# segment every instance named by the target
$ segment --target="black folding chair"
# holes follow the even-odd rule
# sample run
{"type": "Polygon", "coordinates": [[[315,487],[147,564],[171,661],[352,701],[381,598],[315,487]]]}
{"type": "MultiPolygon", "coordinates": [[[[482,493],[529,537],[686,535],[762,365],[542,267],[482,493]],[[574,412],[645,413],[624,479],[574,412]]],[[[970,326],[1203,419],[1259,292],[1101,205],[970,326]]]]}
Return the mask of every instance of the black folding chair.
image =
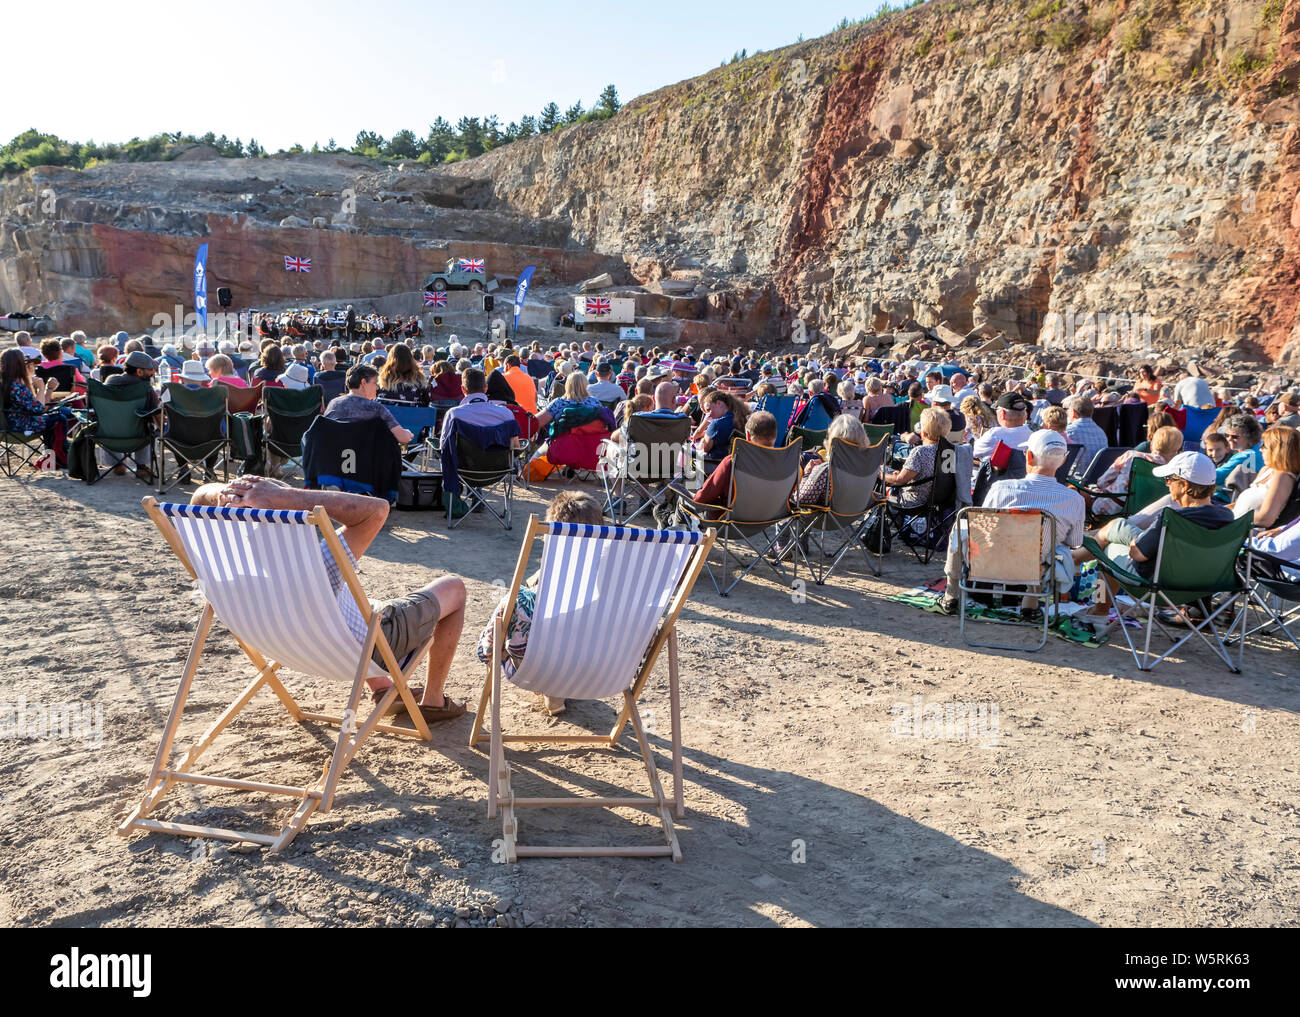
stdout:
{"type": "Polygon", "coordinates": [[[456,499],[447,498],[447,526],[452,529],[460,525],[469,514],[481,506],[493,516],[504,529],[510,530],[513,501],[513,483],[515,472],[513,452],[509,444],[486,449],[458,432],[455,436],[458,474],[461,483],[463,500],[468,503],[468,510],[457,517],[453,510],[456,499]],[[502,510],[498,510],[487,497],[489,490],[500,483],[503,496],[502,510]]]}
{"type": "Polygon", "coordinates": [[[1300,619],[1300,566],[1268,553],[1248,547],[1238,561],[1238,570],[1249,588],[1249,600],[1245,610],[1263,616],[1263,621],[1251,627],[1248,619],[1243,638],[1261,634],[1287,639],[1300,651],[1300,642],[1289,626],[1300,619]]]}
{"type": "Polygon", "coordinates": [[[616,468],[608,459],[602,459],[600,474],[605,489],[607,514],[617,521],[622,514],[623,525],[668,499],[668,485],[683,476],[682,458],[691,432],[690,419],[684,415],[656,416],[634,414],[629,418],[625,457],[616,468]],[[640,505],[633,511],[627,512],[628,501],[634,497],[640,498],[640,505]]]}
{"type": "Polygon", "coordinates": [[[933,477],[914,481],[907,485],[894,486],[893,491],[900,491],[920,484],[929,483],[930,487],[925,503],[914,506],[904,506],[889,499],[883,503],[882,509],[895,535],[910,550],[921,564],[929,564],[935,550],[945,546],[957,509],[956,456],[954,446],[944,438],[937,443],[933,477]]]}

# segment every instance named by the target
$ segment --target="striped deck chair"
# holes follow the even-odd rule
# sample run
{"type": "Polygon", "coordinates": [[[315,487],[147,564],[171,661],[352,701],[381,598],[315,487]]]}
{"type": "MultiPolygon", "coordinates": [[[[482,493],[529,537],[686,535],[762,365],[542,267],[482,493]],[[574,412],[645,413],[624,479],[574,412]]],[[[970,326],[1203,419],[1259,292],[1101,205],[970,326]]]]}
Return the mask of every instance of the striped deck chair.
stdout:
{"type": "Polygon", "coordinates": [[[162,504],[148,496],[143,505],[187,571],[197,582],[205,601],[178,690],[141,801],[117,830],[123,837],[136,830],[257,843],[278,852],[288,845],[317,809],[328,813],[340,775],[365,740],[376,730],[430,740],[430,732],[409,689],[408,680],[430,644],[423,645],[399,665],[339,538],[324,510],[292,511],[162,504]],[[295,720],[339,725],[341,732],[330,759],[314,785],[298,787],[193,773],[198,758],[264,686],[270,689],[295,720]],[[302,801],[282,830],[274,836],[150,819],[149,814],[178,782],[296,797],[302,801]],[[179,724],[214,617],[222,621],[257,670],[257,676],[209,726],[177,766],[169,763],[179,724]],[[308,712],[298,705],[276,673],[284,667],[351,686],[346,707],[340,716],[308,712]],[[395,682],[361,724],[358,711],[365,678],[387,675],[395,682]],[[358,643],[341,616],[340,599],[351,596],[368,627],[366,640],[358,643]],[[399,693],[416,729],[378,723],[399,693]],[[337,599],[332,591],[322,556],[322,538],[338,564],[345,584],[337,599]],[[387,666],[380,668],[371,658],[377,647],[387,666]]]}
{"type": "Polygon", "coordinates": [[[540,522],[534,514],[530,520],[509,592],[507,617],[495,619],[492,657],[470,740],[471,747],[490,740],[488,816],[493,819],[501,810],[506,862],[522,857],[660,856],[682,859],[672,817],[684,818],[676,621],[708,557],[715,533],[540,522]],[[614,746],[629,720],[636,735],[653,798],[584,797],[520,798],[514,794],[504,753],[505,743],[559,743],[614,746]],[[609,735],[510,735],[502,730],[500,710],[505,638],[535,538],[545,536],[539,591],[525,656],[509,680],[525,689],[555,697],[597,699],[622,695],[623,706],[609,735]],[[526,846],[518,844],[517,808],[574,807],[645,808],[659,814],[667,844],[658,846],[526,846]],[[674,795],[671,803],[663,790],[636,704],[660,654],[667,645],[674,795]],[[490,706],[491,737],[481,731],[490,706]]]}

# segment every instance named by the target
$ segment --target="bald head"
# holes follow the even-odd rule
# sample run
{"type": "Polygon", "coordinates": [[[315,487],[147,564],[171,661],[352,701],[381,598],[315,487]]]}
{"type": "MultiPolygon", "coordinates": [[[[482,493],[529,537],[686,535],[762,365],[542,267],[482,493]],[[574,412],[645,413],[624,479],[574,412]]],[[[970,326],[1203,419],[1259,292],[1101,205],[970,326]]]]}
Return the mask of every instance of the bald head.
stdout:
{"type": "Polygon", "coordinates": [[[655,410],[675,410],[679,388],[674,382],[666,381],[656,386],[654,392],[655,410]]]}

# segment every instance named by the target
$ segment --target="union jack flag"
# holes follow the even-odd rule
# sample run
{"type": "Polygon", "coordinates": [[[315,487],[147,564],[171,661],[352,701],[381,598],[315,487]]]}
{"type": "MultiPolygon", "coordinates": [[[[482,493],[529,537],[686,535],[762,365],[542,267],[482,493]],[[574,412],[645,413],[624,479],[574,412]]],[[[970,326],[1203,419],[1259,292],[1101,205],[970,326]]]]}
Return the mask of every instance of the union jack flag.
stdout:
{"type": "Polygon", "coordinates": [[[424,306],[429,307],[442,308],[447,306],[447,296],[445,292],[428,291],[424,291],[423,296],[424,306]]]}
{"type": "Polygon", "coordinates": [[[585,302],[585,313],[588,315],[599,316],[608,315],[611,311],[610,300],[607,298],[592,298],[588,297],[585,302]]]}
{"type": "Polygon", "coordinates": [[[465,272],[479,274],[485,274],[485,263],[484,259],[459,259],[459,270],[465,272]]]}
{"type": "Polygon", "coordinates": [[[288,256],[284,256],[285,270],[290,271],[305,272],[309,273],[311,270],[311,258],[299,258],[288,256]]]}

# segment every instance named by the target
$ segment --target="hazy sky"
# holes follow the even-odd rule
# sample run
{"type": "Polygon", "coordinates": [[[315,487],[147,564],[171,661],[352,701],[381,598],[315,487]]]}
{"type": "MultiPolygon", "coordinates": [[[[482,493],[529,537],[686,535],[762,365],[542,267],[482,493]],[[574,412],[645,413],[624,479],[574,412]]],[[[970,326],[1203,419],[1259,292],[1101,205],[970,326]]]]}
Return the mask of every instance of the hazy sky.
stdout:
{"type": "Polygon", "coordinates": [[[404,127],[424,136],[432,119],[497,114],[503,126],[553,100],[564,109],[579,100],[589,109],[605,84],[614,83],[624,100],[707,71],[741,48],[766,50],[827,33],[842,17],[859,18],[880,8],[880,0],[728,0],[724,2],[663,0],[620,7],[559,0],[441,3],[402,0],[277,2],[152,0],[54,2],[8,4],[5,24],[11,59],[11,100],[0,107],[0,143],[31,127],[74,140],[123,141],[164,131],[254,137],[269,150],[330,139],[349,146],[362,128],[388,137],[404,127]]]}

